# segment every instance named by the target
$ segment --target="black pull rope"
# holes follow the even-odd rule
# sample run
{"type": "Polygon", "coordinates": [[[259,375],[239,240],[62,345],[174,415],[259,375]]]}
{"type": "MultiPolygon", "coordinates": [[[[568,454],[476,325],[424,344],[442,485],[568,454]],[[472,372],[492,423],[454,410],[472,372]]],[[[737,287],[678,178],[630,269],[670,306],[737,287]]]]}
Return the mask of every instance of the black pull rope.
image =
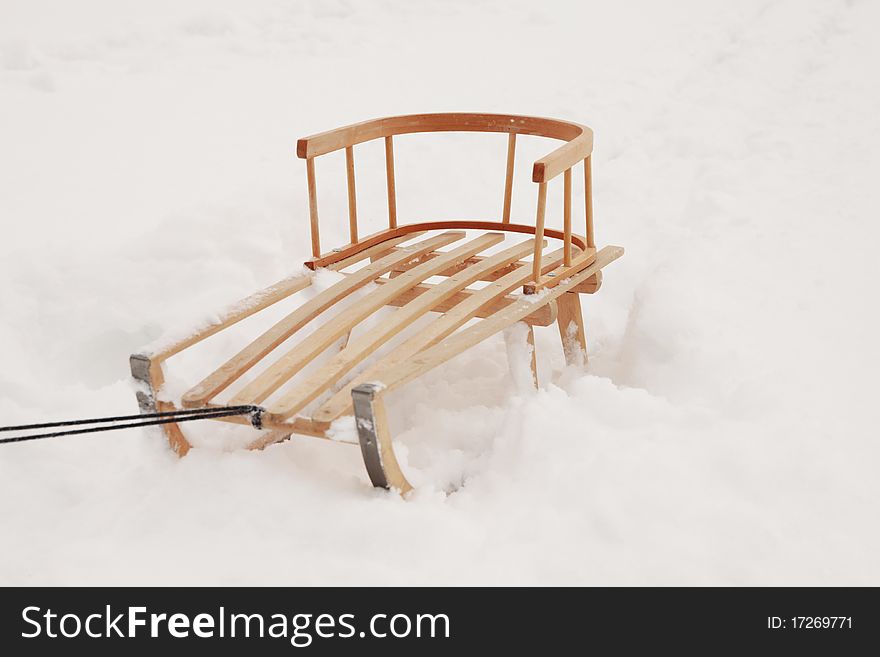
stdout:
{"type": "Polygon", "coordinates": [[[261,429],[263,408],[252,405],[217,407],[170,411],[111,417],[0,427],[0,432],[19,431],[29,431],[40,429],[87,425],[99,425],[85,428],[38,434],[28,434],[0,439],[0,444],[12,443],[63,436],[91,433],[198,420],[243,415],[250,415],[251,424],[257,429],[261,429]]]}

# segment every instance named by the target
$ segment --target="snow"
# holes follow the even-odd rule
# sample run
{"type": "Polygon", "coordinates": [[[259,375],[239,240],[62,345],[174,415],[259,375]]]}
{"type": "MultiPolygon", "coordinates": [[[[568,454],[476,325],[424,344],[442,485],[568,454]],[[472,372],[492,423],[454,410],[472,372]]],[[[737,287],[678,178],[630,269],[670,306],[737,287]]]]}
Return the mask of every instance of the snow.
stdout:
{"type": "MultiPolygon", "coordinates": [[[[608,267],[601,292],[584,300],[590,355],[589,368],[565,367],[556,327],[535,330],[541,390],[523,389],[509,372],[502,335],[388,395],[399,460],[417,488],[409,502],[370,487],[356,446],[301,437],[257,453],[236,451],[238,429],[214,423],[192,430],[197,449],[178,461],[154,431],[113,433],[3,446],[0,450],[0,584],[28,584],[880,584],[876,415],[879,315],[875,293],[880,127],[878,3],[822,0],[626,2],[251,2],[83,0],[79,3],[6,1],[0,8],[0,272],[0,425],[136,411],[127,356],[170,332],[197,325],[249,293],[299,272],[310,251],[304,165],[294,157],[295,138],[370,117],[422,111],[496,111],[569,118],[595,129],[594,184],[597,241],[626,246],[626,256],[608,267]]],[[[504,136],[448,135],[400,138],[395,145],[400,220],[498,216],[503,186],[504,136]]],[[[347,242],[344,157],[334,153],[316,164],[324,246],[347,242]]],[[[358,203],[363,235],[382,226],[385,194],[381,143],[357,148],[358,203]]],[[[553,146],[548,140],[520,140],[512,211],[518,222],[533,222],[536,193],[528,164],[553,146]]],[[[220,364],[248,328],[244,328],[172,366],[168,388],[184,389],[198,362],[220,364]]],[[[561,183],[549,188],[548,223],[561,225],[561,183]]]]}

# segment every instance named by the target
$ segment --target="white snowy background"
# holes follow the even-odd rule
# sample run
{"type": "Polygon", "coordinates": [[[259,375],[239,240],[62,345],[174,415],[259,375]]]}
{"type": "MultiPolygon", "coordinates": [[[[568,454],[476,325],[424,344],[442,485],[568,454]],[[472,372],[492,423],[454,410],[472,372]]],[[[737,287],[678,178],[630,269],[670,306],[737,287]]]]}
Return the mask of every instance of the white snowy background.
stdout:
{"type": "MultiPolygon", "coordinates": [[[[492,340],[394,394],[390,408],[399,447],[419,488],[410,501],[369,487],[357,447],[300,437],[257,454],[232,450],[220,424],[195,429],[197,448],[179,461],[156,432],[143,430],[3,446],[0,450],[0,584],[880,584],[877,265],[880,152],[880,2],[840,0],[605,2],[104,1],[0,1],[0,425],[136,411],[126,357],[138,348],[298,270],[310,253],[304,163],[293,156],[296,138],[366,118],[411,112],[484,111],[552,116],[586,123],[595,130],[594,183],[598,243],[625,245],[626,256],[608,268],[601,293],[583,299],[592,359],[587,370],[564,366],[555,326],[536,331],[542,389],[528,394],[510,379],[502,338],[492,340]]],[[[400,220],[499,216],[505,139],[501,134],[399,138],[397,152],[400,220]]],[[[324,245],[347,241],[343,159],[318,161],[324,245]]],[[[384,220],[381,144],[357,148],[362,233],[378,229],[384,220]]],[[[522,139],[514,193],[515,221],[533,222],[535,194],[528,164],[555,143],[522,139]]],[[[550,224],[559,224],[561,188],[551,187],[550,224]]]]}

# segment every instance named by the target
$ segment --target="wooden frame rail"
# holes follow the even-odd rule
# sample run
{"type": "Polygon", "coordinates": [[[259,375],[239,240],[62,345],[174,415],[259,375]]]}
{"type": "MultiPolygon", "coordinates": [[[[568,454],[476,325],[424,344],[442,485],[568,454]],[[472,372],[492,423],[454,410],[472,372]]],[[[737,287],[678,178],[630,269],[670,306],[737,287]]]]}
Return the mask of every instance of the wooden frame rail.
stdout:
{"type": "Polygon", "coordinates": [[[368,243],[375,237],[388,237],[385,232],[360,240],[358,231],[354,156],[354,145],[380,138],[384,140],[388,213],[388,232],[398,229],[393,137],[404,134],[441,132],[495,132],[508,134],[505,180],[501,223],[510,224],[516,141],[517,134],[537,136],[563,140],[564,144],[533,163],[531,180],[538,184],[538,195],[533,262],[534,279],[526,288],[527,293],[555,285],[561,278],[586,266],[595,250],[592,217],[592,188],[590,161],[593,145],[593,131],[584,125],[547,118],[502,114],[460,113],[406,115],[369,120],[299,139],[297,143],[297,156],[306,160],[313,259],[305,264],[313,268],[327,265],[332,254],[321,254],[314,158],[345,149],[349,212],[350,247],[368,243]],[[564,174],[564,262],[560,270],[541,277],[543,251],[541,247],[544,230],[547,183],[560,174],[564,174]],[[572,250],[571,201],[571,168],[580,162],[584,164],[585,188],[585,245],[590,249],[574,258],[572,250]]]}

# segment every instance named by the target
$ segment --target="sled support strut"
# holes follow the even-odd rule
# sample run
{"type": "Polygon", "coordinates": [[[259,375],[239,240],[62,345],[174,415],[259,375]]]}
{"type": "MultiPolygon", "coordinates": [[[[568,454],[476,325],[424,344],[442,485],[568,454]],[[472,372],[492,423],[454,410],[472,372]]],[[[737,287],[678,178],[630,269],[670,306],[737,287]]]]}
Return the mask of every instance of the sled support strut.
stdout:
{"type": "Polygon", "coordinates": [[[351,394],[360,447],[368,475],[374,487],[388,489],[396,489],[401,495],[406,493],[413,488],[403,474],[395,456],[391,442],[384,405],[380,394],[385,386],[379,383],[363,383],[353,388],[351,394]]]}

